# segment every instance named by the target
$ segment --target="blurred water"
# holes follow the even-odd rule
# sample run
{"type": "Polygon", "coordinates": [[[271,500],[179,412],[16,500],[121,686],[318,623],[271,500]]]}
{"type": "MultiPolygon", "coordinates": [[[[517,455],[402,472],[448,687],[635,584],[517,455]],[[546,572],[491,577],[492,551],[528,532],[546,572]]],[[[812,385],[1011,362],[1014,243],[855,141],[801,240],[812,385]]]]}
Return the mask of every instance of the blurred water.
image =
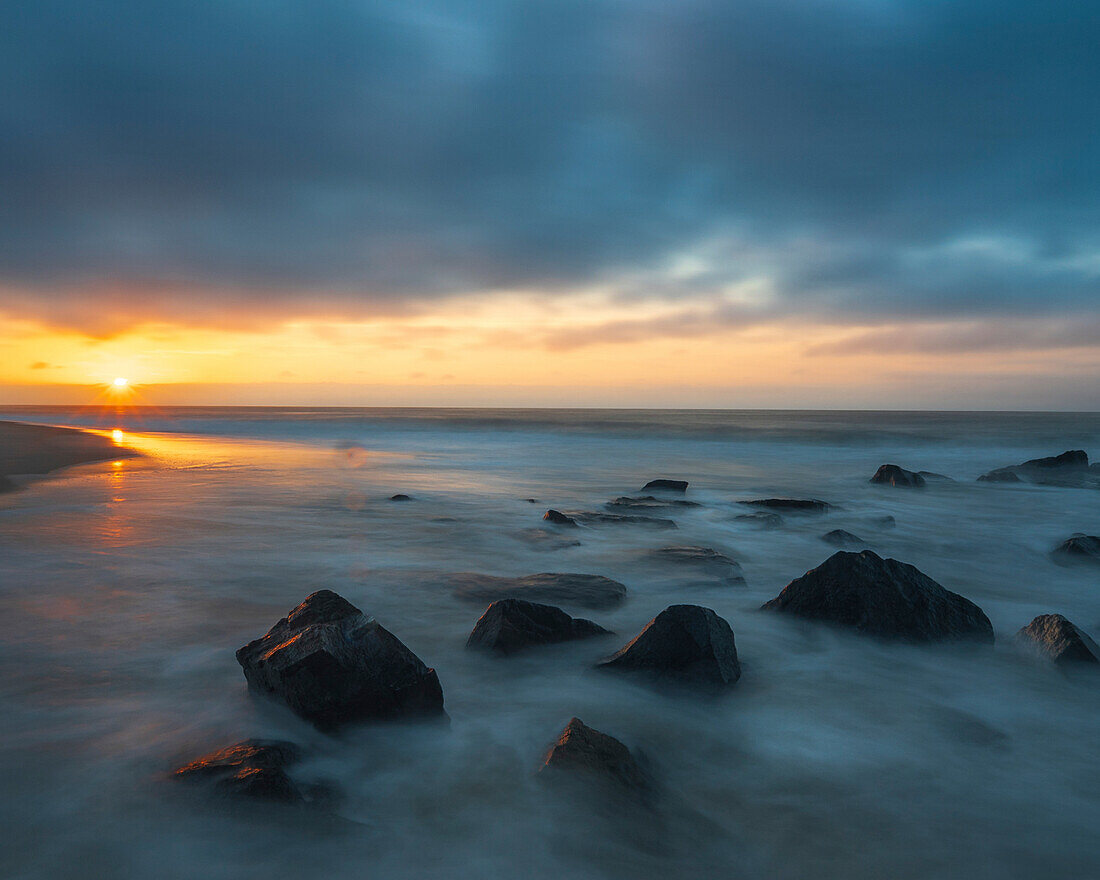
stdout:
{"type": "Polygon", "coordinates": [[[1100,875],[1097,676],[1063,676],[1016,653],[1009,636],[1038,613],[1061,612],[1096,635],[1100,629],[1100,576],[1053,565],[1045,554],[1072,531],[1100,532],[1100,492],[974,483],[984,470],[1073,447],[1100,452],[1100,415],[201,409],[117,411],[12,408],[0,417],[119,430],[146,458],[74,468],[0,500],[0,589],[6,621],[0,641],[2,877],[247,877],[265,875],[355,877],[648,877],[710,872],[745,878],[1019,878],[1100,875]],[[336,590],[377,617],[439,673],[452,722],[449,729],[411,725],[362,726],[330,739],[278,708],[250,699],[232,653],[320,586],[336,590]],[[759,605],[832,552],[819,535],[844,527],[983,606],[1000,638],[993,650],[885,645],[758,612],[759,605]],[[507,575],[559,570],[604,574],[628,584],[629,600],[614,611],[584,613],[620,636],[529,652],[502,661],[463,650],[464,640],[482,608],[456,600],[443,585],[446,573],[465,570],[507,575]],[[590,665],[674,601],[703,603],[731,621],[745,673],[723,700],[678,697],[590,671],[590,665]],[[230,812],[195,798],[163,778],[175,762],[244,736],[287,737],[311,748],[304,775],[334,779],[347,795],[336,819],[285,811],[230,812]],[[635,815],[547,790],[533,778],[543,752],[573,714],[644,752],[665,789],[664,810],[635,815]],[[701,508],[676,513],[677,533],[623,527],[582,530],[582,547],[540,552],[518,537],[547,507],[592,509],[658,475],[688,478],[701,508]],[[644,551],[671,543],[711,545],[742,562],[746,588],[687,587],[645,563],[644,551]],[[841,507],[825,517],[788,517],[783,528],[765,531],[736,519],[734,500],[766,495],[823,498],[841,507]],[[917,492],[870,486],[866,478],[886,460],[958,478],[917,492]],[[384,500],[399,490],[417,499],[404,505],[384,500]],[[892,531],[874,524],[885,513],[897,517],[892,531]]]}

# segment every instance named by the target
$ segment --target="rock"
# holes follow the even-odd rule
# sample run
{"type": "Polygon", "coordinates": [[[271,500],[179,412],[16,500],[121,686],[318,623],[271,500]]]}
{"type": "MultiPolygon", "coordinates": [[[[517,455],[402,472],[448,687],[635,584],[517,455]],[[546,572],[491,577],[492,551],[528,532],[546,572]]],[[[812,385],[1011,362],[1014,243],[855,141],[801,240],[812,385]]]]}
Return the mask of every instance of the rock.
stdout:
{"type": "Polygon", "coordinates": [[[1087,469],[1089,465],[1088,455],[1082,450],[1065,451],[1059,455],[1028,460],[1017,467],[1025,469],[1069,469],[1076,470],[1087,469]]]}
{"type": "Polygon", "coordinates": [[[540,770],[540,775],[561,772],[583,775],[613,783],[631,790],[640,791],[648,787],[647,779],[628,749],[617,739],[587,726],[579,719],[574,716],[567,725],[555,745],[550,749],[540,770]]]}
{"type": "Polygon", "coordinates": [[[546,551],[552,551],[581,546],[582,541],[563,537],[559,534],[547,529],[532,528],[523,530],[515,536],[535,549],[546,551]]]}
{"type": "Polygon", "coordinates": [[[334,592],[323,589],[311,595],[260,638],[239,649],[236,655],[251,689],[281,699],[297,714],[325,730],[353,721],[401,716],[443,715],[443,694],[435,670],[430,668],[385,628],[334,592]]]}
{"type": "Polygon", "coordinates": [[[739,521],[753,523],[769,529],[778,528],[783,524],[783,519],[779,514],[771,513],[757,513],[753,514],[744,514],[735,516],[734,520],[739,521]]]}
{"type": "Polygon", "coordinates": [[[609,510],[623,509],[632,510],[666,510],[670,508],[692,508],[702,506],[696,502],[670,498],[660,499],[651,495],[637,497],[621,496],[603,505],[609,510]]]}
{"type": "Polygon", "coordinates": [[[873,524],[881,528],[896,528],[896,519],[891,515],[885,515],[883,516],[876,517],[871,520],[873,524]]]}
{"type": "Polygon", "coordinates": [[[540,500],[533,498],[528,498],[527,497],[526,502],[532,504],[538,504],[540,500]]]}
{"type": "Polygon", "coordinates": [[[577,526],[576,520],[554,509],[548,509],[543,516],[543,520],[559,525],[572,526],[577,526]]]}
{"type": "Polygon", "coordinates": [[[766,603],[763,608],[849,627],[865,635],[916,642],[929,642],[963,639],[992,643],[994,638],[991,623],[979,607],[967,599],[946,589],[913,566],[893,559],[883,559],[869,549],[858,552],[839,551],[822,564],[789,583],[776,598],[766,603]]]}
{"type": "Polygon", "coordinates": [[[1035,484],[1085,488],[1100,485],[1090,467],[1087,454],[1082,450],[1070,450],[1059,455],[1028,460],[1020,464],[996,469],[979,477],[978,481],[995,482],[1021,482],[1023,478],[1035,484]]]}
{"type": "Polygon", "coordinates": [[[541,573],[518,577],[500,577],[476,573],[459,573],[448,579],[456,597],[470,601],[491,602],[508,598],[521,599],[534,602],[560,603],[595,609],[606,609],[620,604],[626,596],[626,587],[621,583],[599,575],[567,573],[541,573]]]}
{"type": "Polygon", "coordinates": [[[570,511],[569,516],[577,523],[588,525],[637,525],[657,529],[678,529],[677,524],[673,520],[648,516],[584,511],[570,511]]]}
{"type": "Polygon", "coordinates": [[[213,782],[217,793],[226,797],[255,799],[283,803],[303,803],[306,799],[285,771],[285,767],[300,760],[300,751],[296,745],[287,742],[247,739],[228,747],[203,756],[176,769],[173,773],[175,779],[196,781],[201,780],[213,782]]]}
{"type": "Polygon", "coordinates": [[[1023,482],[1019,476],[1012,469],[998,469],[989,472],[978,477],[976,481],[985,482],[1014,483],[1019,483],[1023,482]]]}
{"type": "Polygon", "coordinates": [[[1084,563],[1100,563],[1100,537],[1077,533],[1065,541],[1052,551],[1051,556],[1054,561],[1064,565],[1084,563]]]}
{"type": "Polygon", "coordinates": [[[634,639],[608,659],[599,664],[600,668],[644,673],[662,680],[669,680],[692,685],[722,688],[732,686],[740,677],[741,671],[732,630],[727,622],[710,609],[695,605],[671,605],[651,620],[634,639]]]}
{"type": "Polygon", "coordinates": [[[735,586],[744,585],[745,581],[740,565],[730,557],[711,548],[691,546],[670,546],[650,551],[649,558],[654,561],[665,564],[670,570],[675,569],[676,573],[687,572],[696,577],[689,583],[694,586],[706,586],[721,585],[735,586]]]}
{"type": "Polygon", "coordinates": [[[831,505],[823,501],[815,499],[785,499],[772,498],[744,501],[737,502],[740,504],[767,508],[773,510],[781,510],[795,512],[824,513],[831,509],[831,505]]]}
{"type": "Polygon", "coordinates": [[[835,529],[821,536],[822,540],[835,546],[848,549],[864,547],[866,543],[857,536],[847,531],[840,529],[835,529]]]}
{"type": "Polygon", "coordinates": [[[399,493],[391,496],[388,500],[394,502],[398,502],[413,501],[412,497],[406,494],[399,493]]]}
{"type": "Polygon", "coordinates": [[[677,493],[685,493],[689,483],[686,481],[667,479],[662,478],[649,481],[642,487],[642,491],[656,490],[677,493]]]}
{"type": "Polygon", "coordinates": [[[1035,617],[1032,622],[1017,632],[1017,639],[1027,647],[1060,665],[1068,664],[1087,663],[1093,664],[1100,663],[1100,648],[1084,631],[1060,614],[1047,614],[1035,617]]]}
{"type": "Polygon", "coordinates": [[[871,483],[888,485],[898,487],[924,487],[925,479],[918,473],[906,470],[897,465],[891,464],[883,464],[870,479],[871,483]]]}
{"type": "Polygon", "coordinates": [[[504,599],[493,602],[477,622],[466,643],[467,648],[486,648],[507,654],[529,646],[555,643],[609,634],[609,631],[587,619],[573,618],[555,606],[534,603],[518,599],[504,599]]]}
{"type": "Polygon", "coordinates": [[[930,482],[934,481],[939,482],[956,482],[952,478],[942,474],[923,470],[916,472],[920,477],[924,478],[926,482],[930,482]]]}

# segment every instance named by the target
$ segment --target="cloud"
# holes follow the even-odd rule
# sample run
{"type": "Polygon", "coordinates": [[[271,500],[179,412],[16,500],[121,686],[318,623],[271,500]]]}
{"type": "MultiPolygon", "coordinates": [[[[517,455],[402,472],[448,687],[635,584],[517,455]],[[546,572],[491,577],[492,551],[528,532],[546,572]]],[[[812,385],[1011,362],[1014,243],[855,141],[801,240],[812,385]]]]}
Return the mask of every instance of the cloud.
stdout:
{"type": "Polygon", "coordinates": [[[639,300],[723,299],[725,289],[750,277],[767,278],[775,314],[869,323],[1010,314],[1062,317],[1100,311],[1100,23],[1088,2],[792,0],[568,0],[553,4],[484,0],[295,0],[274,5],[225,0],[38,1],[11,12],[0,39],[0,311],[102,335],[146,319],[235,327],[302,316],[350,317],[414,313],[442,298],[518,289],[557,298],[600,284],[618,299],[626,317],[603,328],[609,338],[637,338],[648,330],[629,310],[639,300]],[[673,267],[702,251],[697,270],[685,277],[673,267]]]}

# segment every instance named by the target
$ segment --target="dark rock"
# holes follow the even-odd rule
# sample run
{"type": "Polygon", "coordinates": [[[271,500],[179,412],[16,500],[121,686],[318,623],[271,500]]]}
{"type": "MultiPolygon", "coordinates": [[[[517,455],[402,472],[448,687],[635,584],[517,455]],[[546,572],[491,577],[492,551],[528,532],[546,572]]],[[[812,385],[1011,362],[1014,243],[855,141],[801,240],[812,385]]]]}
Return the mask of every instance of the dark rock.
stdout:
{"type": "Polygon", "coordinates": [[[573,618],[557,607],[514,599],[503,599],[492,603],[477,622],[466,643],[467,647],[487,648],[506,654],[534,645],[549,644],[609,634],[609,631],[587,619],[573,618]]]}
{"type": "Polygon", "coordinates": [[[539,774],[563,772],[586,775],[637,791],[644,790],[648,785],[647,779],[626,746],[615,738],[587,726],[575,716],[567,725],[556,743],[547,754],[539,774]]]}
{"type": "Polygon", "coordinates": [[[548,509],[543,516],[543,520],[559,525],[576,526],[577,524],[576,520],[554,509],[548,509]]]}
{"type": "Polygon", "coordinates": [[[204,780],[213,782],[218,794],[235,798],[249,798],[284,803],[302,803],[306,799],[284,769],[300,759],[300,750],[293,743],[248,739],[201,757],[176,769],[173,774],[174,778],[185,780],[204,780]]]}
{"type": "Polygon", "coordinates": [[[579,540],[563,537],[559,533],[546,529],[533,528],[523,530],[516,535],[519,539],[535,549],[547,551],[554,551],[579,546],[583,543],[579,540]]]}
{"type": "Polygon", "coordinates": [[[883,464],[870,479],[871,483],[888,485],[898,487],[924,487],[925,479],[918,473],[906,470],[895,464],[883,464]]]}
{"type": "Polygon", "coordinates": [[[612,510],[618,509],[637,510],[666,510],[670,508],[692,508],[702,506],[696,502],[679,499],[666,498],[662,499],[651,495],[638,497],[622,496],[604,504],[605,508],[612,510]]]}
{"type": "Polygon", "coordinates": [[[539,500],[534,498],[528,498],[527,497],[526,502],[531,504],[535,504],[539,503],[539,500]]]}
{"type": "Polygon", "coordinates": [[[642,491],[656,490],[679,493],[685,493],[689,483],[686,481],[666,479],[655,479],[648,482],[642,487],[642,491]]]}
{"type": "Polygon", "coordinates": [[[824,513],[831,509],[831,505],[823,501],[815,499],[785,499],[772,498],[744,501],[737,502],[741,504],[767,508],[773,510],[780,510],[794,512],[824,513]]]}
{"type": "Polygon", "coordinates": [[[1088,455],[1082,450],[1071,450],[1059,455],[1034,459],[1026,461],[1017,467],[1027,469],[1087,469],[1089,465],[1088,455]]]}
{"type": "Polygon", "coordinates": [[[296,713],[324,730],[352,721],[400,716],[443,714],[443,694],[435,670],[429,668],[390,632],[333,591],[323,590],[313,594],[270,629],[265,636],[240,648],[236,655],[251,689],[283,700],[296,713]]]}
{"type": "Polygon", "coordinates": [[[672,605],[652,619],[635,638],[606,661],[598,664],[600,668],[644,673],[659,679],[710,687],[728,687],[736,683],[741,673],[733,633],[728,623],[710,609],[695,605],[672,605]]]}
{"type": "Polygon", "coordinates": [[[789,583],[776,598],[766,603],[763,608],[850,627],[863,634],[884,638],[920,642],[966,639],[992,643],[994,638],[991,623],[979,607],[967,599],[946,589],[913,566],[893,559],[883,559],[869,549],[858,552],[838,551],[821,565],[789,583]]]}
{"type": "Polygon", "coordinates": [[[778,528],[783,524],[783,519],[779,514],[771,513],[757,513],[753,514],[744,514],[735,516],[734,520],[739,521],[753,523],[769,529],[778,528]]]}
{"type": "Polygon", "coordinates": [[[836,529],[822,535],[822,540],[835,546],[848,549],[859,548],[865,546],[866,542],[857,536],[847,531],[840,529],[836,529]]]}
{"type": "Polygon", "coordinates": [[[399,502],[412,501],[412,497],[406,494],[399,493],[391,496],[388,500],[395,502],[399,502]]]}
{"type": "Polygon", "coordinates": [[[1100,648],[1084,631],[1060,614],[1048,614],[1035,617],[1032,622],[1017,632],[1017,638],[1023,644],[1058,664],[1100,663],[1100,648]]]}
{"type": "Polygon", "coordinates": [[[570,511],[569,516],[577,523],[588,525],[635,525],[657,529],[678,529],[676,522],[670,519],[639,515],[620,514],[586,511],[570,511]]]}
{"type": "Polygon", "coordinates": [[[916,473],[926,481],[945,482],[956,482],[952,478],[942,474],[921,470],[916,473]]]}
{"type": "Polygon", "coordinates": [[[896,520],[891,514],[872,518],[872,523],[881,528],[896,528],[896,520]]]}
{"type": "Polygon", "coordinates": [[[1037,484],[1084,488],[1100,485],[1090,467],[1087,454],[1082,450],[1071,450],[1059,455],[1029,460],[1017,465],[999,468],[982,475],[977,480],[988,482],[1018,482],[1029,481],[1037,484]]]}
{"type": "Polygon", "coordinates": [[[1051,556],[1054,561],[1062,565],[1085,563],[1100,563],[1100,537],[1077,533],[1065,541],[1052,551],[1051,556]]]}
{"type": "Polygon", "coordinates": [[[593,609],[605,609],[620,604],[626,596],[626,586],[609,578],[597,575],[566,573],[542,573],[519,577],[500,577],[476,573],[459,573],[448,579],[456,597],[470,601],[491,602],[508,598],[523,599],[529,601],[570,604],[593,609]]]}
{"type": "Polygon", "coordinates": [[[978,477],[976,481],[983,482],[1014,483],[1023,482],[1013,469],[1003,468],[991,471],[978,477]]]}
{"type": "Polygon", "coordinates": [[[671,546],[650,551],[650,560],[666,564],[670,569],[674,568],[678,574],[682,571],[688,572],[696,577],[690,584],[703,586],[722,585],[744,585],[745,581],[740,565],[730,557],[711,548],[688,546],[671,546]]]}

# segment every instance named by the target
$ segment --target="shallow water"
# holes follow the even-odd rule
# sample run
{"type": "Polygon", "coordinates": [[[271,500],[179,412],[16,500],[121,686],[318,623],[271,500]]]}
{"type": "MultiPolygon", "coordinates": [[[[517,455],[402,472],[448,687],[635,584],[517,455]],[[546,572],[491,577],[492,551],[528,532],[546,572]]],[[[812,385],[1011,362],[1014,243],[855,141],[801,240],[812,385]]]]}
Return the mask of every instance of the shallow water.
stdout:
{"type": "Polygon", "coordinates": [[[1056,567],[1046,553],[1072,532],[1100,533],[1100,491],[974,483],[984,470],[1077,447],[1100,455],[1100,416],[1041,414],[749,413],[183,409],[131,412],[23,408],[0,411],[0,418],[119,429],[146,458],[73,468],[0,500],[0,586],[6,623],[0,641],[2,875],[16,877],[249,877],[262,875],[356,877],[650,877],[713,871],[744,878],[1019,878],[1100,875],[1100,776],[1094,754],[1100,735],[1100,676],[1065,676],[1014,651],[1010,635],[1038,613],[1061,612],[1096,636],[1100,630],[1100,572],[1056,567]],[[440,674],[451,726],[367,725],[327,738],[281,709],[249,697],[233,652],[321,586],[336,590],[381,621],[440,674]],[[787,583],[832,554],[819,535],[835,527],[855,532],[881,554],[907,561],[984,608],[999,637],[992,650],[887,645],[757,611],[787,583]],[[628,585],[628,601],[612,611],[583,612],[620,636],[546,648],[502,660],[465,651],[464,639],[483,608],[452,597],[444,578],[457,570],[506,575],[558,570],[605,574],[628,585]],[[668,604],[706,604],[732,623],[745,673],[735,690],[719,700],[663,693],[589,669],[668,604]],[[303,776],[335,780],[346,796],[335,817],[276,810],[228,811],[164,779],[175,763],[245,736],[287,737],[311,749],[303,776]],[[663,808],[651,814],[544,788],[533,775],[545,750],[573,715],[644,753],[664,791],[663,808]],[[518,538],[547,508],[593,509],[657,476],[683,477],[701,508],[675,512],[675,533],[622,526],[579,530],[583,546],[544,552],[518,538]],[[670,544],[712,545],[742,562],[746,587],[688,587],[645,564],[645,550],[670,544]],[[823,497],[841,509],[767,531],[737,519],[734,500],[765,496],[823,497]],[[917,492],[870,486],[866,479],[886,460],[958,478],[917,492]],[[385,501],[395,491],[415,496],[410,504],[385,501]],[[897,517],[891,531],[874,524],[885,513],[897,517]]]}

